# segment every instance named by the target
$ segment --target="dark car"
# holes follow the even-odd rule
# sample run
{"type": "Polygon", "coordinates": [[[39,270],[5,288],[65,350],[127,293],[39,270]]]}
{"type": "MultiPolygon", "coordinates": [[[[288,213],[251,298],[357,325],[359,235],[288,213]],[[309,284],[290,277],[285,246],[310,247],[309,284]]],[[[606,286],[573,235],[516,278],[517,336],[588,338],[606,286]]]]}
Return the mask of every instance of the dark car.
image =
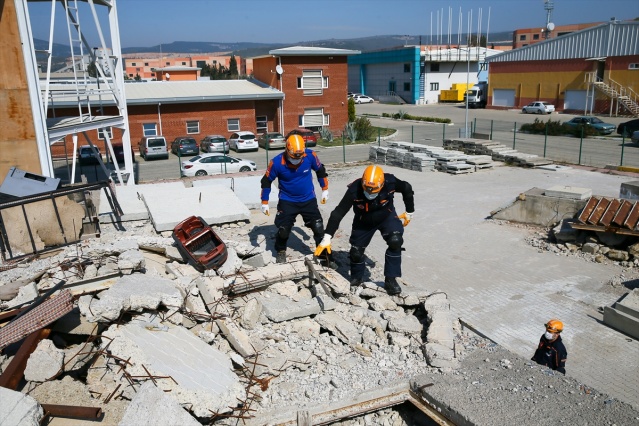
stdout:
{"type": "MultiPolygon", "coordinates": [[[[123,165],[125,160],[124,159],[124,149],[123,145],[113,145],[113,151],[116,159],[119,165],[123,165]]],[[[131,151],[132,161],[134,162],[136,161],[134,152],[132,147],[131,146],[131,151]]]]}
{"type": "Polygon", "coordinates": [[[285,139],[287,140],[289,136],[294,135],[300,135],[305,141],[306,147],[315,147],[317,143],[317,138],[314,133],[314,132],[308,129],[301,128],[291,130],[286,136],[285,139]]]}
{"type": "Polygon", "coordinates": [[[101,153],[98,147],[88,145],[84,145],[78,148],[78,153],[77,158],[80,165],[99,164],[98,158],[101,157],[101,153]]]}
{"type": "Polygon", "coordinates": [[[625,135],[626,137],[630,137],[633,133],[634,132],[639,130],[639,119],[635,119],[620,124],[617,128],[617,133],[621,135],[625,135]],[[625,134],[624,132],[625,129],[625,134]]]}
{"type": "Polygon", "coordinates": [[[599,134],[605,135],[610,134],[614,131],[615,127],[613,124],[603,122],[603,121],[596,117],[592,116],[578,116],[564,123],[564,124],[574,128],[578,128],[582,126],[588,126],[593,128],[599,134]]]}
{"type": "Polygon", "coordinates": [[[199,154],[199,146],[197,142],[194,138],[190,137],[178,137],[172,142],[171,147],[171,153],[182,156],[187,155],[195,155],[199,154]]]}

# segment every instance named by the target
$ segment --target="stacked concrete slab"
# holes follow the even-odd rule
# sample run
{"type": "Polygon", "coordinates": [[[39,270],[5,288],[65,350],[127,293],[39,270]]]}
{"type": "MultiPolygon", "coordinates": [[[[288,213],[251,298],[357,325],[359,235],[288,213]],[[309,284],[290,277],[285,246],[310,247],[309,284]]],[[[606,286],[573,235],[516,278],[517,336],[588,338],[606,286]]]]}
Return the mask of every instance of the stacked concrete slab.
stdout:
{"type": "Polygon", "coordinates": [[[521,153],[500,143],[495,141],[471,138],[452,138],[444,141],[443,146],[448,149],[452,149],[461,150],[467,154],[486,155],[490,155],[494,161],[499,161],[524,167],[535,167],[552,164],[554,161],[531,154],[521,153]]]}
{"type": "Polygon", "coordinates": [[[636,339],[639,339],[639,289],[635,289],[628,293],[611,307],[608,306],[604,307],[604,323],[636,339]]]}

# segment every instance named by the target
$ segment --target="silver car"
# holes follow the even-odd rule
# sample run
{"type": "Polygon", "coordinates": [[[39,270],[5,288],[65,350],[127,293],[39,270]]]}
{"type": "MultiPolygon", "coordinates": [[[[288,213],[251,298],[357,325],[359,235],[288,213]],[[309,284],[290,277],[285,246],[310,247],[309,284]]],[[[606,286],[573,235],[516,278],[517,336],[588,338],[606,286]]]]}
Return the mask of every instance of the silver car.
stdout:
{"type": "Polygon", "coordinates": [[[265,132],[259,137],[258,142],[259,146],[265,149],[277,149],[286,147],[286,142],[284,137],[281,133],[277,132],[265,132]]]}
{"type": "Polygon", "coordinates": [[[201,151],[208,153],[218,152],[229,153],[229,143],[225,136],[219,135],[208,135],[203,139],[201,140],[200,147],[201,151]]]}

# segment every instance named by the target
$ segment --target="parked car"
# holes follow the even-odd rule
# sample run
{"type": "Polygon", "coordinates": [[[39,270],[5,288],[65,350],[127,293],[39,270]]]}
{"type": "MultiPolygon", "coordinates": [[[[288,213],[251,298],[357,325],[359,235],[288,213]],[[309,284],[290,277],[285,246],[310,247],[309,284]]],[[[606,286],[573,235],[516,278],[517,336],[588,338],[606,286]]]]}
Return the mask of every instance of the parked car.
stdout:
{"type": "Polygon", "coordinates": [[[592,116],[578,116],[564,123],[565,124],[572,127],[590,126],[596,130],[600,134],[611,134],[615,130],[615,126],[612,124],[606,123],[596,117],[592,116]]]}
{"type": "Polygon", "coordinates": [[[554,105],[548,104],[544,102],[536,101],[537,102],[532,102],[522,108],[522,112],[525,113],[548,114],[550,114],[555,111],[554,105]]]}
{"type": "Polygon", "coordinates": [[[317,143],[317,138],[314,133],[314,132],[308,129],[302,128],[292,129],[285,137],[285,140],[287,140],[289,136],[296,134],[301,136],[305,141],[306,147],[315,147],[317,143]]]}
{"type": "MultiPolygon", "coordinates": [[[[122,166],[124,163],[124,149],[123,145],[113,145],[113,149],[115,157],[119,165],[122,166]]],[[[134,162],[136,161],[135,156],[133,149],[133,147],[131,147],[131,151],[132,161],[134,162]]]]}
{"type": "Polygon", "coordinates": [[[154,136],[143,136],[140,141],[138,145],[140,154],[143,159],[147,160],[153,158],[160,158],[169,159],[169,154],[166,139],[160,135],[154,136]]]}
{"type": "Polygon", "coordinates": [[[176,155],[183,156],[192,154],[196,156],[199,152],[199,147],[197,142],[194,138],[190,137],[178,137],[172,142],[171,147],[171,152],[176,155]]]}
{"type": "Polygon", "coordinates": [[[277,132],[264,132],[258,139],[258,145],[265,149],[269,149],[286,148],[286,141],[281,133],[277,132]]]}
{"type": "Polygon", "coordinates": [[[627,137],[631,135],[636,131],[639,130],[639,119],[635,119],[620,124],[617,128],[617,133],[621,135],[624,135],[624,129],[625,131],[625,136],[627,137]]]}
{"type": "Polygon", "coordinates": [[[222,152],[229,153],[229,143],[225,136],[219,135],[208,135],[200,142],[200,148],[202,152],[210,153],[213,152],[222,152]]]}
{"type": "Polygon", "coordinates": [[[256,137],[254,133],[247,131],[240,131],[232,134],[229,140],[229,148],[237,152],[243,151],[258,150],[259,146],[256,137]]]}
{"type": "Polygon", "coordinates": [[[98,147],[94,145],[93,147],[89,145],[83,145],[78,148],[77,158],[80,165],[84,165],[99,164],[98,158],[101,158],[101,153],[98,147]]]}
{"type": "Polygon", "coordinates": [[[373,103],[374,101],[374,99],[368,96],[360,94],[357,94],[353,96],[354,101],[356,104],[369,103],[373,103]]]}
{"type": "Polygon", "coordinates": [[[632,133],[631,138],[632,143],[639,143],[639,130],[637,130],[632,133]]]}
{"type": "Polygon", "coordinates": [[[182,161],[181,170],[183,175],[188,177],[230,173],[245,172],[257,170],[256,163],[252,161],[229,156],[221,153],[207,153],[195,156],[188,160],[182,161]]]}

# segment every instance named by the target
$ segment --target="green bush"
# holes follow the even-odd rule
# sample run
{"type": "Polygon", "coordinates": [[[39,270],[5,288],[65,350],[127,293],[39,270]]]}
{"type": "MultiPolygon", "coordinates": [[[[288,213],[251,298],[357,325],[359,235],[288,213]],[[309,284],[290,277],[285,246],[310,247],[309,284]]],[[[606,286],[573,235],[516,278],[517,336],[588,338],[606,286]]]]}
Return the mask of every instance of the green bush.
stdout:
{"type": "Polygon", "coordinates": [[[348,99],[348,122],[352,122],[356,120],[356,112],[355,103],[353,98],[349,98],[351,99],[348,99]]]}
{"type": "MultiPolygon", "coordinates": [[[[534,123],[521,124],[519,131],[534,134],[545,134],[547,126],[547,136],[556,136],[571,135],[577,137],[581,137],[581,127],[574,127],[561,123],[559,120],[555,121],[549,119],[545,122],[535,117],[534,123]]],[[[589,126],[584,127],[584,137],[594,136],[598,134],[596,130],[589,126]]]]}
{"type": "Polygon", "coordinates": [[[358,139],[363,140],[370,140],[373,136],[374,130],[371,124],[369,119],[364,117],[359,117],[354,122],[354,128],[356,132],[358,139]]]}
{"type": "Polygon", "coordinates": [[[332,132],[327,128],[322,127],[319,131],[320,135],[320,137],[330,143],[333,141],[334,137],[332,132]]]}

